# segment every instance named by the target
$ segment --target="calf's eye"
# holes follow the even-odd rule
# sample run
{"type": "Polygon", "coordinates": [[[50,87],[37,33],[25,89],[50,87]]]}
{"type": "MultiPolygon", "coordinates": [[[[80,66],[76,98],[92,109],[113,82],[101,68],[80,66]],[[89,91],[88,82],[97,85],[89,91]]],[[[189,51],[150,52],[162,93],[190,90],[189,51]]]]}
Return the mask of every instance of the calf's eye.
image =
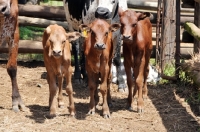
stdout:
{"type": "Polygon", "coordinates": [[[106,31],[105,36],[108,36],[108,32],[107,33],[106,31]]]}
{"type": "Polygon", "coordinates": [[[65,44],[66,40],[65,40],[61,42],[63,43],[61,44],[65,44]]]}
{"type": "Polygon", "coordinates": [[[136,23],[132,25],[132,27],[136,27],[137,24],[136,23]]]}

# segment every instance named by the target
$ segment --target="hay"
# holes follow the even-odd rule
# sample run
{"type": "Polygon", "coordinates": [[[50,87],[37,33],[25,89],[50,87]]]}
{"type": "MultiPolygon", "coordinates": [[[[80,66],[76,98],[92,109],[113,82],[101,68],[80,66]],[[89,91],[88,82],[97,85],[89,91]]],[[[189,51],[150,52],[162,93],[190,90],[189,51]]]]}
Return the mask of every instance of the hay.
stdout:
{"type": "Polygon", "coordinates": [[[196,71],[200,71],[200,53],[193,53],[195,54],[191,54],[191,59],[186,61],[185,62],[181,64],[182,70],[188,72],[196,71]]]}
{"type": "Polygon", "coordinates": [[[195,85],[196,86],[199,88],[200,88],[200,53],[196,53],[191,55],[191,59],[186,61],[183,63],[181,65],[182,70],[186,73],[187,73],[187,74],[193,81],[193,82],[195,85]]]}

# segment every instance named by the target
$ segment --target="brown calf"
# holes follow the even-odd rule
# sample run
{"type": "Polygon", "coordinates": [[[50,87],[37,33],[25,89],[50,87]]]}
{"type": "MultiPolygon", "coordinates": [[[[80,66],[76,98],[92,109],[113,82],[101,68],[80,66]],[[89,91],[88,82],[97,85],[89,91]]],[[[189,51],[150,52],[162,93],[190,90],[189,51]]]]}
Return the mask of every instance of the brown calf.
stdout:
{"type": "Polygon", "coordinates": [[[21,97],[18,90],[17,77],[17,62],[18,48],[19,36],[18,17],[18,0],[0,0],[0,45],[3,43],[7,43],[8,45],[9,55],[7,66],[7,71],[11,79],[12,87],[12,107],[15,112],[17,112],[20,110],[24,111],[25,109],[25,107],[21,99],[21,97]]]}
{"type": "Polygon", "coordinates": [[[121,28],[121,32],[123,36],[123,45],[124,63],[125,69],[127,76],[127,84],[129,89],[128,100],[128,106],[131,110],[132,108],[132,96],[134,97],[138,92],[137,109],[138,113],[143,111],[144,101],[143,103],[143,98],[147,96],[147,78],[149,71],[149,66],[148,68],[151,53],[152,49],[152,26],[149,19],[145,17],[150,17],[150,13],[136,13],[135,11],[131,10],[127,10],[125,11],[120,13],[121,28]],[[133,69],[134,74],[134,78],[135,86],[133,94],[132,92],[132,88],[133,84],[132,79],[131,68],[133,69]]]}
{"type": "Polygon", "coordinates": [[[66,80],[66,91],[69,97],[69,107],[70,115],[74,116],[75,114],[75,110],[73,96],[73,92],[71,80],[72,71],[71,64],[70,42],[71,41],[76,39],[81,36],[79,32],[67,33],[65,32],[64,28],[55,24],[56,25],[52,25],[48,26],[44,32],[43,37],[43,45],[44,51],[43,49],[44,61],[47,72],[47,81],[49,85],[49,93],[50,91],[49,100],[50,116],[52,117],[56,116],[56,106],[57,98],[56,100],[57,89],[56,79],[57,77],[59,90],[58,97],[58,106],[61,107],[64,105],[62,93],[63,79],[65,76],[66,80]]]}
{"type": "Polygon", "coordinates": [[[120,24],[115,24],[109,25],[106,21],[99,19],[94,20],[90,25],[86,25],[82,24],[80,28],[82,32],[87,32],[87,34],[84,47],[84,53],[86,57],[86,70],[88,74],[88,84],[90,91],[90,109],[88,113],[89,114],[94,114],[95,112],[95,100],[97,101],[98,100],[97,93],[97,87],[99,83],[99,76],[101,80],[100,88],[100,91],[102,95],[103,99],[103,114],[104,118],[109,118],[110,114],[108,104],[109,103],[110,105],[111,101],[110,92],[111,74],[111,70],[110,72],[113,54],[113,49],[112,32],[113,32],[120,28],[120,24]]]}

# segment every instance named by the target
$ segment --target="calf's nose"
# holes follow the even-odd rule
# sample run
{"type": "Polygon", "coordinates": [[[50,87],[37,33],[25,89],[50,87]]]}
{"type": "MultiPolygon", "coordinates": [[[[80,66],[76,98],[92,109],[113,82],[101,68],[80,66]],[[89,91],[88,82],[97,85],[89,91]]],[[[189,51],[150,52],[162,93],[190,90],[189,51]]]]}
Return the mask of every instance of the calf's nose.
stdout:
{"type": "Polygon", "coordinates": [[[95,44],[95,48],[100,49],[100,50],[105,49],[105,44],[97,43],[95,44]]]}
{"type": "Polygon", "coordinates": [[[1,13],[2,14],[7,16],[8,15],[10,15],[10,11],[7,6],[4,6],[0,9],[1,13]]]}
{"type": "Polygon", "coordinates": [[[132,36],[127,36],[123,35],[123,39],[130,39],[131,37],[132,36]]]}
{"type": "Polygon", "coordinates": [[[53,50],[53,55],[56,56],[61,56],[61,51],[59,50],[53,50]]]}

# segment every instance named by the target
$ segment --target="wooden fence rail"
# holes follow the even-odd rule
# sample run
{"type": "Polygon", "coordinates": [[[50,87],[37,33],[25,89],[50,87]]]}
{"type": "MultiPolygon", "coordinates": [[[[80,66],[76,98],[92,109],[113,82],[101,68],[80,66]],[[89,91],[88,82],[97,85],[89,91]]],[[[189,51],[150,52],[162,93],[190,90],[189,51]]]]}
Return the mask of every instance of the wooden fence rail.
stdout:
{"type": "MultiPolygon", "coordinates": [[[[19,3],[19,18],[18,16],[20,26],[33,26],[46,28],[48,25],[53,24],[57,24],[63,26],[67,31],[68,29],[68,24],[66,21],[64,10],[64,7],[47,6],[33,5],[20,5],[19,3]]],[[[42,45],[40,41],[24,40],[20,40],[19,45],[19,53],[42,53],[42,45]]],[[[194,14],[192,9],[187,10],[183,9],[181,11],[181,24],[185,23],[187,21],[193,22],[194,18],[193,19],[194,14]]],[[[148,6],[142,5],[137,7],[136,11],[148,11],[152,13],[153,17],[151,21],[155,28],[157,15],[156,12],[156,8],[154,7],[152,8],[148,6]]],[[[182,43],[181,46],[181,54],[185,56],[189,55],[193,47],[193,43],[187,44],[182,43]],[[189,51],[185,50],[188,49],[189,51]]],[[[0,48],[0,53],[5,53],[8,51],[6,45],[2,45],[0,48]]],[[[131,0],[128,0],[129,7],[134,7],[134,3],[131,3],[131,0]]],[[[154,41],[156,36],[154,32],[152,34],[154,41]]],[[[155,56],[154,51],[153,52],[152,56],[154,57],[155,56]]]]}

